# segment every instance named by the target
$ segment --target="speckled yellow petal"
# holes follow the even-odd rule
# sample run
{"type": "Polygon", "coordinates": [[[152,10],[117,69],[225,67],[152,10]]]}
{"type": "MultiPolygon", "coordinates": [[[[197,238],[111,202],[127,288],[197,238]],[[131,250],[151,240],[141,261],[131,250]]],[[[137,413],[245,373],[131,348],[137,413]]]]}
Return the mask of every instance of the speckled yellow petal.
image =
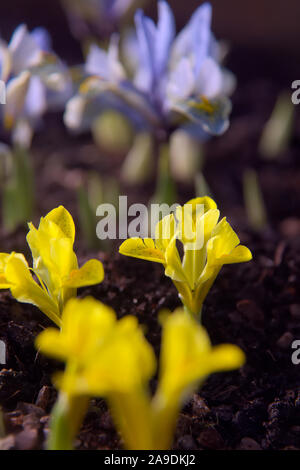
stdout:
{"type": "Polygon", "coordinates": [[[119,248],[119,252],[124,255],[137,258],[155,262],[164,263],[165,259],[164,255],[161,250],[156,247],[154,241],[149,238],[143,239],[136,237],[124,241],[119,248]]]}
{"type": "Polygon", "coordinates": [[[54,209],[45,216],[45,220],[47,221],[51,221],[57,225],[62,231],[64,233],[65,237],[70,238],[74,243],[75,235],[75,227],[73,219],[70,213],[62,206],[60,206],[54,209]]]}
{"type": "Polygon", "coordinates": [[[95,259],[91,259],[84,264],[80,269],[76,269],[71,271],[68,278],[63,281],[63,287],[79,288],[80,287],[97,284],[103,281],[104,277],[104,271],[102,263],[98,260],[95,259]]]}

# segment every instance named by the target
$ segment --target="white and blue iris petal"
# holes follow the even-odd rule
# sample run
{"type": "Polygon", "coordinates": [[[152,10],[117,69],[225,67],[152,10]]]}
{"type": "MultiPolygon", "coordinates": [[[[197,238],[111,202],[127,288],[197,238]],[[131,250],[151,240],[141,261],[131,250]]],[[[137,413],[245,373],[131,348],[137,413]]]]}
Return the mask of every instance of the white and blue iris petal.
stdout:
{"type": "MultiPolygon", "coordinates": [[[[29,32],[25,24],[21,24],[14,32],[9,43],[0,42],[0,78],[6,82],[7,99],[2,111],[2,119],[5,128],[11,132],[14,139],[15,130],[19,136],[24,133],[19,131],[21,125],[26,125],[26,136],[32,135],[34,129],[39,125],[42,116],[47,109],[62,108],[70,97],[72,92],[72,82],[67,68],[51,50],[51,40],[47,31],[41,27],[29,32]]],[[[30,145],[28,140],[24,145],[30,145]]]]}

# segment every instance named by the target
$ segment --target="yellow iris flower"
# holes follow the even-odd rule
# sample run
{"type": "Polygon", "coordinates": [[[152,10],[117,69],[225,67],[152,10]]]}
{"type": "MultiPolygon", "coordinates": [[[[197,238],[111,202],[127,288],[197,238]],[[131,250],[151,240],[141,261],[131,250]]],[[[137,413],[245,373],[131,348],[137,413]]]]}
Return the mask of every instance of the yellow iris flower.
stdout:
{"type": "Polygon", "coordinates": [[[61,331],[53,328],[46,329],[38,337],[36,343],[39,350],[50,356],[67,362],[65,371],[57,374],[54,379],[65,401],[69,402],[68,411],[69,427],[74,429],[73,419],[78,424],[76,415],[80,398],[84,401],[87,396],[98,396],[106,398],[117,426],[124,440],[126,447],[130,449],[166,449],[171,446],[177,417],[184,400],[188,399],[197,386],[212,372],[237,368],[244,363],[244,354],[237,346],[229,345],[212,346],[205,330],[194,318],[182,309],[164,315],[159,379],[156,393],[151,397],[149,390],[149,381],[156,371],[156,359],[152,348],[145,338],[142,330],[134,316],[127,316],[118,321],[113,311],[100,302],[91,298],[81,299],[70,299],[63,313],[61,331]],[[76,404],[72,410],[69,405],[74,399],[76,404]]]}
{"type": "Polygon", "coordinates": [[[163,218],[156,226],[155,239],[131,238],[123,242],[119,249],[120,253],[124,255],[160,263],[164,266],[166,275],[171,278],[177,289],[182,302],[189,312],[197,316],[201,315],[202,305],[214,281],[223,265],[248,261],[252,259],[252,254],[248,248],[239,244],[240,240],[225,218],[219,221],[220,213],[215,202],[210,197],[202,197],[191,200],[183,206],[178,206],[175,212],[163,218]],[[178,249],[178,240],[183,245],[183,257],[178,249]]]}
{"type": "Polygon", "coordinates": [[[30,303],[36,306],[52,320],[57,326],[61,326],[61,314],[64,306],[70,298],[76,296],[77,288],[100,283],[104,277],[104,270],[101,262],[95,259],[89,260],[80,268],[73,248],[75,236],[75,226],[71,215],[62,205],[53,210],[40,220],[39,228],[35,228],[33,224],[29,223],[29,232],[27,236],[27,241],[32,253],[34,267],[30,268],[23,254],[13,252],[9,254],[0,252],[0,289],[9,288],[13,296],[20,302],[30,303]]]}

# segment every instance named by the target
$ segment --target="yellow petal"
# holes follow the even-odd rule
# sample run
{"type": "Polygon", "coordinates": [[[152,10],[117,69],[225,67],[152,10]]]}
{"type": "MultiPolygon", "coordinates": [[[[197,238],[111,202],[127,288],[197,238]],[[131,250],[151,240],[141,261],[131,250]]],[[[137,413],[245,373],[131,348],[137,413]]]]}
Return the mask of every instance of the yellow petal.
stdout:
{"type": "Polygon", "coordinates": [[[72,298],[68,301],[63,311],[61,321],[61,330],[47,329],[37,337],[37,345],[43,352],[51,357],[62,359],[79,365],[88,364],[90,360],[95,360],[95,351],[104,343],[106,338],[109,338],[116,322],[116,316],[114,311],[109,307],[90,297],[83,299],[72,298]]]}
{"type": "Polygon", "coordinates": [[[6,278],[5,275],[0,273],[0,289],[6,289],[10,288],[10,284],[8,283],[6,278]]]}
{"type": "Polygon", "coordinates": [[[176,209],[176,218],[177,222],[176,227],[176,233],[178,238],[183,244],[195,242],[196,236],[195,226],[194,222],[193,217],[192,205],[185,204],[184,206],[178,206],[176,209]]]}
{"type": "Polygon", "coordinates": [[[167,317],[163,324],[163,329],[161,355],[161,372],[159,386],[159,394],[162,394],[167,402],[171,403],[177,400],[181,400],[189,394],[195,385],[204,379],[211,373],[223,370],[228,370],[240,367],[244,362],[245,358],[244,354],[237,346],[225,344],[215,347],[211,345],[209,337],[205,329],[182,309],[177,309],[173,314],[167,317]]]}
{"type": "Polygon", "coordinates": [[[160,387],[164,395],[172,399],[172,395],[176,393],[180,394],[184,388],[194,382],[195,377],[200,378],[206,374],[205,363],[206,358],[205,356],[210,350],[210,343],[209,338],[204,328],[199,325],[195,320],[182,309],[177,309],[173,314],[167,317],[163,325],[162,343],[160,360],[161,370],[160,387]]]}
{"type": "Polygon", "coordinates": [[[154,373],[156,364],[155,355],[151,347],[145,338],[142,329],[139,325],[136,317],[129,315],[117,322],[115,311],[89,296],[85,299],[72,299],[67,303],[62,316],[62,327],[59,333],[52,329],[40,334],[36,344],[42,351],[53,357],[65,359],[71,367],[67,367],[64,374],[60,376],[59,386],[74,394],[83,393],[90,395],[100,395],[116,392],[123,393],[136,390],[145,384],[154,373]]]}
{"type": "Polygon", "coordinates": [[[217,209],[217,205],[213,199],[207,196],[203,196],[205,197],[198,197],[190,200],[185,204],[192,204],[193,210],[193,214],[197,213],[196,212],[197,205],[204,205],[204,213],[205,213],[209,210],[213,209],[217,209]]]}
{"type": "Polygon", "coordinates": [[[240,242],[239,238],[230,225],[227,221],[225,216],[216,226],[212,233],[212,237],[219,237],[220,242],[220,246],[218,246],[218,250],[219,250],[225,254],[231,252],[240,242]]]}
{"type": "Polygon", "coordinates": [[[37,230],[30,222],[29,227],[30,229],[27,235],[27,241],[31,249],[34,263],[33,262],[34,271],[44,283],[53,297],[56,298],[59,304],[60,298],[65,297],[60,291],[62,287],[62,280],[69,276],[70,271],[78,268],[77,258],[73,250],[73,240],[67,237],[60,227],[52,221],[42,217],[37,230]]]}
{"type": "Polygon", "coordinates": [[[73,219],[71,215],[63,206],[60,206],[54,209],[45,216],[45,221],[50,221],[54,223],[61,229],[65,236],[65,237],[70,238],[74,243],[75,235],[75,227],[73,219]]]}
{"type": "Polygon", "coordinates": [[[143,239],[135,237],[124,241],[119,248],[119,252],[124,255],[137,258],[151,261],[155,262],[164,263],[165,259],[163,252],[157,248],[156,248],[155,244],[153,240],[149,238],[143,239]]]}
{"type": "Polygon", "coordinates": [[[207,365],[208,373],[231,370],[241,367],[245,362],[245,355],[241,349],[237,346],[230,344],[222,344],[217,346],[213,347],[210,355],[208,359],[207,365]]]}
{"type": "Polygon", "coordinates": [[[233,249],[233,251],[228,255],[226,255],[221,258],[222,262],[222,264],[230,264],[244,262],[250,261],[252,258],[252,253],[246,246],[240,245],[233,249]]]}
{"type": "Polygon", "coordinates": [[[0,289],[6,289],[10,287],[10,285],[7,280],[6,278],[5,271],[6,264],[10,256],[10,254],[6,253],[0,253],[0,289]]]}
{"type": "Polygon", "coordinates": [[[252,259],[252,254],[248,248],[239,244],[240,241],[237,235],[226,220],[224,217],[218,224],[212,232],[212,237],[207,244],[207,265],[208,267],[226,264],[244,262],[252,259]]]}
{"type": "Polygon", "coordinates": [[[182,262],[176,246],[176,237],[174,237],[169,244],[165,253],[166,265],[165,274],[173,280],[181,282],[187,282],[187,278],[183,269],[182,262]]]}
{"type": "Polygon", "coordinates": [[[35,305],[53,321],[58,325],[60,325],[59,311],[57,306],[45,290],[40,287],[34,280],[31,275],[28,265],[22,254],[12,254],[7,262],[5,270],[5,275],[7,280],[10,285],[11,293],[18,301],[35,305]]]}
{"type": "Polygon", "coordinates": [[[104,271],[102,263],[98,260],[94,259],[91,259],[84,264],[80,269],[76,269],[71,271],[68,278],[63,282],[63,286],[66,287],[78,288],[80,287],[98,284],[103,281],[104,277],[104,271]]]}
{"type": "Polygon", "coordinates": [[[60,331],[54,328],[48,328],[39,334],[35,341],[36,348],[40,351],[46,355],[57,359],[62,360],[66,359],[67,357],[66,351],[64,347],[64,342],[61,340],[63,339],[60,333],[60,331]]]}
{"type": "Polygon", "coordinates": [[[62,238],[60,239],[51,240],[49,254],[45,254],[45,263],[53,276],[53,278],[57,277],[59,278],[57,287],[61,287],[62,283],[62,279],[68,276],[71,271],[77,269],[78,265],[77,258],[73,250],[73,241],[69,238],[62,238]]]}
{"type": "Polygon", "coordinates": [[[165,216],[162,220],[157,223],[155,230],[155,243],[157,248],[159,249],[163,252],[165,252],[170,241],[174,236],[175,234],[175,222],[174,215],[172,214],[168,214],[170,215],[165,216]]]}
{"type": "Polygon", "coordinates": [[[7,261],[10,255],[9,253],[0,253],[0,272],[2,272],[3,271],[7,261]]]}
{"type": "Polygon", "coordinates": [[[203,219],[203,223],[204,239],[205,241],[210,237],[212,232],[216,226],[220,215],[220,211],[216,209],[211,209],[204,214],[203,219]]]}
{"type": "Polygon", "coordinates": [[[176,211],[176,217],[178,221],[178,226],[177,231],[179,231],[179,239],[185,244],[189,244],[189,249],[193,249],[191,243],[195,243],[195,249],[201,249],[211,235],[212,231],[215,227],[218,221],[220,213],[217,209],[213,208],[207,210],[207,204],[199,204],[197,201],[204,199],[202,198],[195,199],[196,203],[187,203],[182,207],[178,207],[176,211]]]}
{"type": "Polygon", "coordinates": [[[95,354],[95,348],[102,344],[109,335],[114,326],[116,321],[115,311],[101,302],[96,300],[91,297],[87,297],[83,299],[72,298],[68,301],[64,309],[62,316],[62,326],[61,330],[62,340],[68,353],[70,360],[76,360],[83,363],[86,359],[95,354]]]}
{"type": "Polygon", "coordinates": [[[212,237],[207,243],[207,261],[208,265],[222,264],[221,260],[223,256],[230,254],[234,248],[238,245],[240,241],[237,235],[233,230],[225,218],[223,218],[216,226],[213,230],[211,236],[212,237]]]}
{"type": "Polygon", "coordinates": [[[38,230],[30,222],[28,225],[30,230],[27,235],[27,242],[31,250],[33,259],[33,267],[35,271],[43,280],[43,281],[52,292],[60,287],[60,283],[59,278],[68,274],[71,269],[77,268],[77,260],[73,250],[73,241],[65,236],[60,227],[53,222],[44,218],[41,218],[38,230]]]}
{"type": "Polygon", "coordinates": [[[147,341],[135,317],[129,315],[116,322],[114,329],[109,337],[98,351],[94,358],[83,373],[84,381],[86,383],[91,394],[99,395],[115,393],[132,393],[143,386],[153,376],[156,366],[156,361],[154,352],[151,346],[147,341]]]}

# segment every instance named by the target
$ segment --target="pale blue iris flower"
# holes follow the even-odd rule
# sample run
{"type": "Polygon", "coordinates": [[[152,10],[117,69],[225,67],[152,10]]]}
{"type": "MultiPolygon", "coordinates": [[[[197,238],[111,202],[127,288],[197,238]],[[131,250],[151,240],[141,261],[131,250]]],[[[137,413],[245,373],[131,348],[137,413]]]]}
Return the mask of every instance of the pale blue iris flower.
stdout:
{"type": "Polygon", "coordinates": [[[11,133],[13,141],[29,147],[34,129],[40,124],[41,118],[47,110],[63,109],[66,102],[71,96],[73,87],[71,78],[68,69],[52,51],[50,38],[46,30],[39,28],[29,32],[26,26],[22,24],[15,30],[9,43],[0,40],[0,79],[6,83],[6,104],[1,107],[1,118],[4,128],[11,133]]]}
{"type": "Polygon", "coordinates": [[[210,3],[205,3],[196,10],[183,30],[176,36],[175,20],[171,9],[165,0],[159,0],[158,5],[158,23],[156,24],[140,10],[136,11],[135,19],[136,31],[125,48],[125,54],[131,56],[130,64],[132,71],[130,77],[120,61],[118,39],[113,35],[107,52],[95,45],[91,47],[85,67],[86,72],[89,76],[80,89],[81,93],[68,103],[65,115],[65,123],[75,130],[74,121],[79,129],[82,122],[88,123],[88,115],[80,116],[80,112],[88,113],[93,101],[93,112],[90,116],[92,121],[96,112],[95,99],[99,102],[98,114],[101,107],[101,96],[108,92],[115,95],[124,106],[124,110],[131,108],[140,115],[140,119],[153,125],[168,130],[180,125],[184,119],[197,125],[200,133],[221,134],[228,128],[231,106],[228,97],[234,87],[234,79],[231,73],[221,66],[221,50],[211,31],[211,23],[212,9],[210,3]]]}

